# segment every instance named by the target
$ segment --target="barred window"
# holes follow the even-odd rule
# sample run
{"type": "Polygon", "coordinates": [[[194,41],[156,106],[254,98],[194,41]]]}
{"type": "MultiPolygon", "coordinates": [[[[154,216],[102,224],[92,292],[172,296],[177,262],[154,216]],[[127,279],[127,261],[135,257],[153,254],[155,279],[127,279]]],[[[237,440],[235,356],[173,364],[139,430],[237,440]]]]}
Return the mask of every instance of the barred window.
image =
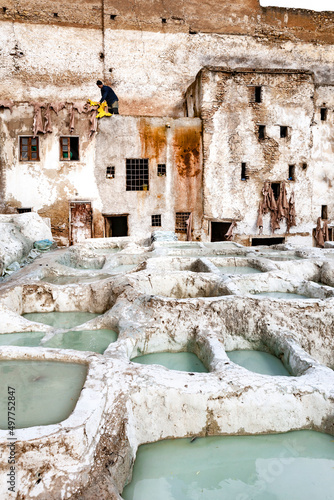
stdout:
{"type": "Polygon", "coordinates": [[[32,212],[32,209],[30,208],[17,208],[18,213],[20,214],[24,213],[28,213],[32,212]]]}
{"type": "Polygon", "coordinates": [[[77,137],[61,137],[60,140],[60,159],[63,161],[78,161],[79,159],[79,138],[77,137]]]}
{"type": "Polygon", "coordinates": [[[151,217],[152,221],[151,225],[157,227],[161,227],[162,223],[161,225],[161,214],[155,214],[157,215],[152,215],[151,217]]]}
{"type": "Polygon", "coordinates": [[[166,176],[166,164],[158,164],[157,169],[157,175],[160,176],[166,176]]]}
{"type": "Polygon", "coordinates": [[[39,161],[39,138],[37,137],[20,137],[20,161],[39,161]]]}
{"type": "Polygon", "coordinates": [[[115,166],[107,166],[106,171],[106,178],[113,179],[115,176],[115,166]]]}
{"type": "Polygon", "coordinates": [[[186,221],[189,219],[191,212],[178,212],[180,213],[176,213],[176,217],[175,232],[187,233],[187,226],[186,221]]]}
{"type": "Polygon", "coordinates": [[[262,101],[262,87],[260,86],[250,86],[250,102],[261,103],[262,101]]]}
{"type": "Polygon", "coordinates": [[[126,159],[126,191],[149,191],[149,170],[148,159],[126,159]]]}

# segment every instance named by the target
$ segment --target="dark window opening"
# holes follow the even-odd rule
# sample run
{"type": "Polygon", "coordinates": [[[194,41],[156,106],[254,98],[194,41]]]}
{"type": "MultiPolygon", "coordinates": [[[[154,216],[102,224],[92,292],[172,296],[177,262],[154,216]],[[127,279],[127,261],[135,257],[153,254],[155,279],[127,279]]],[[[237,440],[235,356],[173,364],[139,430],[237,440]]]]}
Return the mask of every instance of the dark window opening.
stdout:
{"type": "Polygon", "coordinates": [[[258,138],[261,140],[265,139],[265,125],[259,125],[258,128],[258,138]]]}
{"type": "Polygon", "coordinates": [[[280,193],[280,183],[271,183],[271,188],[272,188],[275,200],[278,200],[280,193]]]}
{"type": "Polygon", "coordinates": [[[149,191],[149,159],[126,159],[126,191],[149,191]]]}
{"type": "Polygon", "coordinates": [[[260,86],[256,86],[254,90],[254,99],[256,103],[261,103],[262,101],[262,87],[260,86]]]}
{"type": "Polygon", "coordinates": [[[242,181],[246,181],[249,177],[247,174],[247,167],[246,163],[241,163],[241,179],[242,181]]]}
{"type": "Polygon", "coordinates": [[[166,176],[166,164],[158,164],[157,169],[157,175],[160,176],[166,176]]]}
{"type": "Polygon", "coordinates": [[[102,61],[104,58],[104,53],[101,52],[99,56],[102,61]]]}
{"type": "Polygon", "coordinates": [[[231,225],[231,222],[217,222],[211,221],[211,242],[224,241],[226,241],[226,236],[225,236],[229,229],[231,225]]]}
{"type": "Polygon", "coordinates": [[[307,169],[307,163],[303,163],[302,165],[302,169],[305,170],[307,169]]]}
{"type": "Polygon", "coordinates": [[[2,7],[3,14],[4,13],[6,13],[7,9],[6,7],[2,7]]]}
{"type": "Polygon", "coordinates": [[[321,219],[326,220],[328,219],[328,209],[327,205],[322,205],[321,210],[321,219]]]}
{"type": "Polygon", "coordinates": [[[198,32],[192,29],[189,29],[189,34],[197,34],[198,32]]]}
{"type": "Polygon", "coordinates": [[[115,176],[115,167],[113,166],[107,166],[106,171],[106,178],[113,179],[115,176]]]}
{"type": "Polygon", "coordinates": [[[54,17],[58,17],[58,13],[54,13],[53,15],[54,17]]]}
{"type": "Polygon", "coordinates": [[[257,246],[264,245],[269,246],[274,245],[281,244],[285,243],[285,238],[283,237],[269,237],[267,238],[252,238],[251,246],[257,246]]]}
{"type": "Polygon", "coordinates": [[[128,236],[128,226],[127,215],[123,216],[104,216],[105,222],[105,237],[119,237],[128,236]]]}
{"type": "Polygon", "coordinates": [[[155,227],[161,227],[161,214],[151,215],[151,225],[155,227]]]}
{"type": "Polygon", "coordinates": [[[288,135],[288,127],[286,126],[280,126],[280,138],[286,138],[288,135]]]}
{"type": "Polygon", "coordinates": [[[295,165],[289,165],[289,170],[288,179],[292,181],[295,181],[295,165]]]}
{"type": "Polygon", "coordinates": [[[334,235],[334,228],[328,228],[328,241],[333,241],[334,235]]]}
{"type": "Polygon", "coordinates": [[[181,213],[176,213],[176,219],[175,228],[175,232],[186,233],[187,231],[187,223],[186,223],[190,216],[191,212],[179,212],[181,213]]]}
{"type": "Polygon", "coordinates": [[[39,138],[37,137],[20,137],[20,161],[39,161],[39,138]]]}
{"type": "Polygon", "coordinates": [[[118,15],[111,14],[110,17],[111,20],[115,20],[117,16],[118,15]]]}
{"type": "Polygon", "coordinates": [[[163,24],[167,23],[167,19],[166,18],[162,18],[161,20],[163,24]]]}
{"type": "Polygon", "coordinates": [[[326,121],[327,119],[327,115],[328,109],[323,107],[323,108],[320,109],[321,122],[322,121],[326,121]]]}
{"type": "Polygon", "coordinates": [[[32,209],[30,208],[17,208],[18,213],[20,214],[24,213],[28,213],[32,212],[32,209]]]}
{"type": "Polygon", "coordinates": [[[79,159],[79,138],[77,137],[61,137],[60,140],[60,160],[63,161],[78,161],[79,159]]]}

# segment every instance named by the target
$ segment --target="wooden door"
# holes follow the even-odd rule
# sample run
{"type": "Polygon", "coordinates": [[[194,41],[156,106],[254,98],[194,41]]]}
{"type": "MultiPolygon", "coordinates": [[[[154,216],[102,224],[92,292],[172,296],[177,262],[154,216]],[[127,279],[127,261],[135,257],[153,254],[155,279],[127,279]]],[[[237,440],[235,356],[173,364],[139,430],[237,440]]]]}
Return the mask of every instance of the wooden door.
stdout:
{"type": "Polygon", "coordinates": [[[76,243],[92,237],[92,210],[90,202],[70,202],[70,246],[76,243]]]}

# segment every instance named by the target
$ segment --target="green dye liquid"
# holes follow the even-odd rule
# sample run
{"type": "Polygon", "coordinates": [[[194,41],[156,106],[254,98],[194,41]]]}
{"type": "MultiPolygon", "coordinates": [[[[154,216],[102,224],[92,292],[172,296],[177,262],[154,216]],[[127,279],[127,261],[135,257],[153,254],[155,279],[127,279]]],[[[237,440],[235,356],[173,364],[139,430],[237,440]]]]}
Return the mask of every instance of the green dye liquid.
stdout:
{"type": "Polygon", "coordinates": [[[118,334],[112,330],[90,330],[88,331],[71,331],[64,333],[58,334],[42,345],[45,347],[67,349],[72,349],[82,351],[90,351],[102,354],[110,344],[116,341],[118,334]]]}
{"type": "Polygon", "coordinates": [[[77,283],[86,284],[91,283],[108,278],[111,276],[108,274],[104,274],[102,275],[98,275],[94,277],[71,276],[62,276],[48,277],[42,278],[42,281],[47,282],[53,284],[61,285],[74,284],[79,284],[77,283]]]}
{"type": "Polygon", "coordinates": [[[5,345],[10,346],[16,346],[35,347],[40,345],[40,340],[44,337],[45,333],[43,332],[21,332],[23,333],[18,333],[4,334],[0,335],[0,345],[5,346],[5,345]]]}
{"type": "Polygon", "coordinates": [[[261,374],[276,376],[290,376],[290,374],[280,360],[271,354],[265,352],[249,350],[236,350],[226,352],[231,361],[253,372],[261,374]]]}
{"type": "Polygon", "coordinates": [[[251,436],[226,436],[199,438],[191,443],[189,439],[168,440],[140,446],[135,461],[132,480],[122,493],[123,500],[146,500],[150,499],[169,500],[334,500],[334,445],[332,436],[311,431],[296,431],[283,434],[251,436]]]}
{"type": "Polygon", "coordinates": [[[79,364],[47,361],[2,360],[0,364],[0,429],[8,429],[8,387],[15,388],[15,428],[22,428],[40,425],[54,424],[64,420],[73,412],[87,374],[87,366],[79,364]]]}
{"type": "Polygon", "coordinates": [[[195,354],[186,352],[174,353],[165,352],[163,353],[154,353],[136,357],[130,361],[137,363],[150,365],[155,364],[161,365],[171,370],[175,370],[187,372],[194,372],[207,373],[208,371],[203,364],[195,354]]]}
{"type": "Polygon", "coordinates": [[[31,321],[42,323],[57,328],[64,328],[68,329],[82,324],[98,316],[98,314],[86,312],[46,312],[44,313],[28,313],[23,315],[23,317],[31,321]]]}
{"type": "Polygon", "coordinates": [[[253,274],[260,273],[263,272],[259,270],[250,266],[217,266],[221,273],[226,274],[253,274]]]}
{"type": "Polygon", "coordinates": [[[300,299],[298,300],[305,299],[303,300],[311,298],[310,297],[300,294],[291,293],[287,292],[260,292],[262,293],[253,294],[259,297],[268,297],[282,299],[288,300],[295,299],[300,299]]]}

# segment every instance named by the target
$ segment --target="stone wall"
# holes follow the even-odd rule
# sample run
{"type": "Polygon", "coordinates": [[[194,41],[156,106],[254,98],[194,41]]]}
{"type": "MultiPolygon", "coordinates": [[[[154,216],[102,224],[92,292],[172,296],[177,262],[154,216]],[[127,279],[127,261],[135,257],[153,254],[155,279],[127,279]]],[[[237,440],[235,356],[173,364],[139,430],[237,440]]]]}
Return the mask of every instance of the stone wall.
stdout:
{"type": "MultiPolygon", "coordinates": [[[[272,183],[286,183],[288,199],[294,191],[296,206],[297,224],[288,233],[285,219],[281,223],[281,228],[275,231],[275,235],[289,236],[289,241],[302,242],[312,245],[312,231],[321,212],[322,206],[327,205],[329,219],[333,217],[333,195],[330,165],[333,161],[332,137],[333,133],[333,108],[332,97],[333,87],[314,86],[312,74],[304,71],[250,70],[225,71],[220,68],[206,68],[199,73],[195,84],[191,85],[186,95],[186,111],[189,116],[201,116],[203,120],[204,168],[204,216],[210,220],[219,221],[239,221],[235,233],[244,244],[250,244],[252,236],[257,237],[259,231],[256,225],[259,205],[263,198],[261,192],[265,181],[272,183]],[[261,88],[261,102],[256,103],[254,93],[256,85],[261,88]],[[258,133],[260,124],[265,126],[264,139],[259,139],[258,133]],[[246,176],[242,180],[241,171],[242,162],[246,167],[246,176]],[[321,120],[321,107],[326,110],[326,120],[321,120]],[[286,137],[281,137],[281,127],[286,127],[286,137]],[[288,173],[291,165],[293,176],[288,173]]],[[[272,236],[269,213],[264,217],[263,236],[272,236]]]]}
{"type": "MultiPolygon", "coordinates": [[[[4,188],[7,205],[12,210],[23,207],[32,209],[44,217],[50,217],[53,233],[59,243],[67,245],[69,237],[69,201],[87,201],[92,204],[93,216],[93,237],[104,237],[105,231],[103,215],[128,215],[128,234],[132,236],[149,235],[153,229],[151,215],[161,215],[163,229],[175,231],[175,212],[193,212],[193,238],[199,237],[202,217],[202,154],[201,119],[180,118],[175,120],[167,118],[145,118],[116,116],[99,121],[97,135],[89,136],[89,115],[75,113],[75,130],[70,134],[69,124],[70,104],[57,114],[51,112],[53,133],[39,134],[39,161],[20,161],[19,152],[20,137],[33,136],[33,107],[25,103],[13,107],[12,113],[8,110],[3,110],[1,132],[2,139],[1,156],[6,168],[4,172],[4,188]],[[147,158],[149,162],[149,190],[126,191],[126,158],[147,158]],[[60,156],[60,140],[62,136],[79,138],[79,161],[63,161],[60,156]],[[157,164],[166,164],[166,176],[158,176],[157,164]],[[115,166],[115,178],[107,178],[107,166],[115,166]]],[[[185,234],[180,233],[180,239],[185,238],[185,234]]]]}

